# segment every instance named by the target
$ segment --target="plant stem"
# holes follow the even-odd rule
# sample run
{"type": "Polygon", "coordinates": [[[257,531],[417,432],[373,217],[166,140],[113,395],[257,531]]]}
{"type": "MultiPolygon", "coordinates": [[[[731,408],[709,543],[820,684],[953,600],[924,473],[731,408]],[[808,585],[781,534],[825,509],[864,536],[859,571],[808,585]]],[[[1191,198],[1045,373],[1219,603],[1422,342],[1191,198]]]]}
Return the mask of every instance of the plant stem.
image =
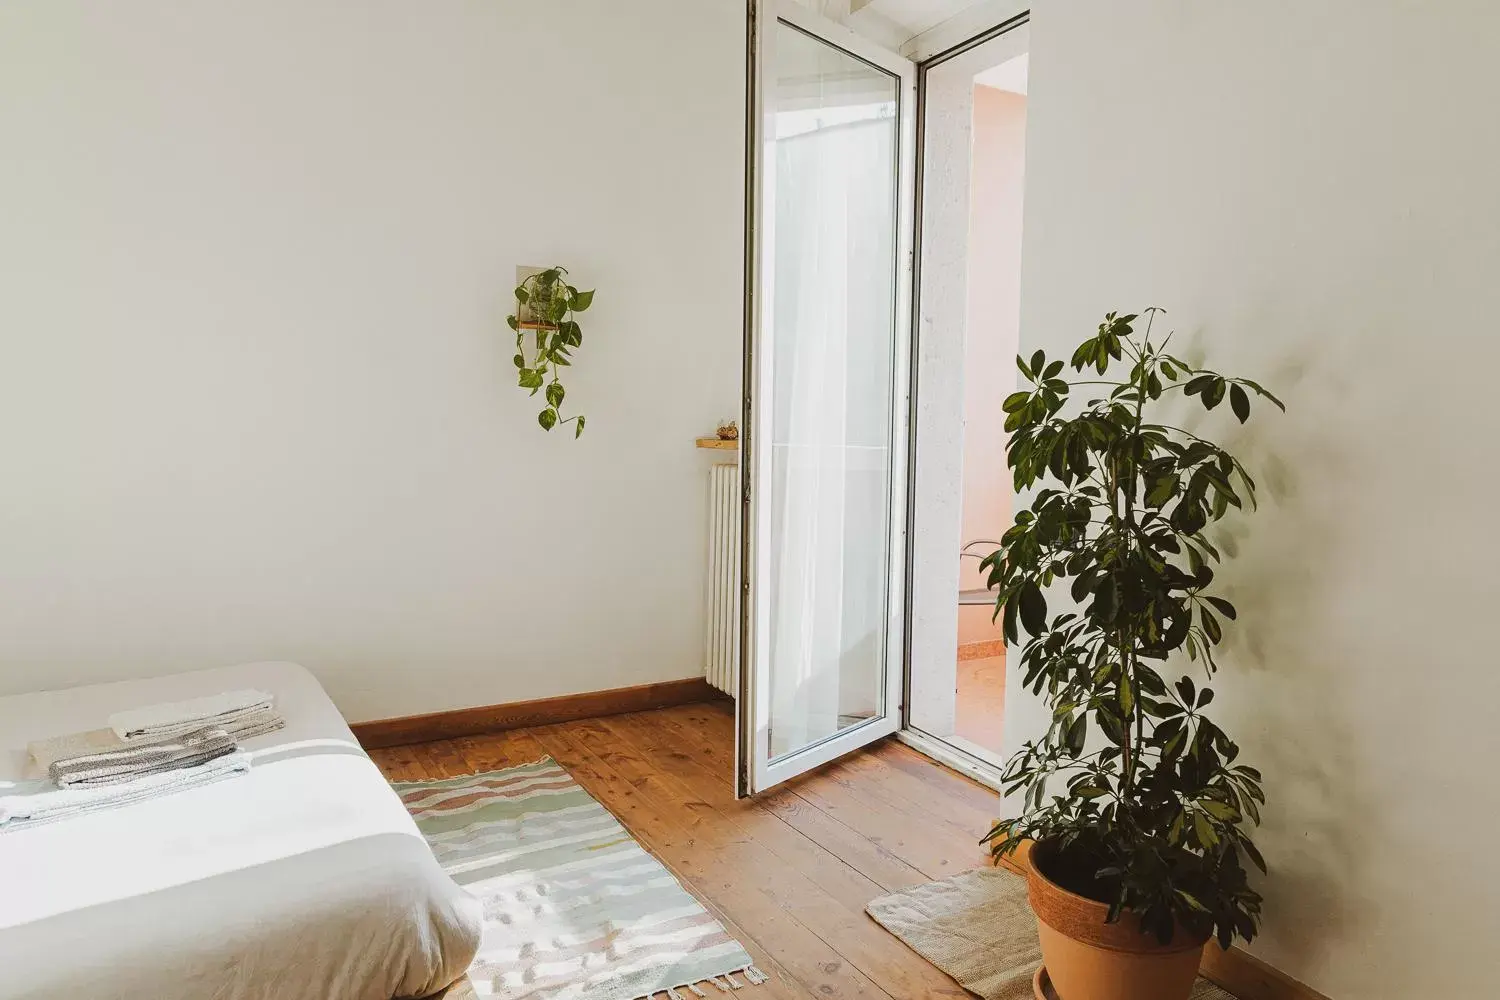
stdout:
{"type": "MultiPolygon", "coordinates": [[[[1127,745],[1122,754],[1122,802],[1128,800],[1135,784],[1136,770],[1144,743],[1144,712],[1140,709],[1137,679],[1138,658],[1134,646],[1135,635],[1126,629],[1122,629],[1120,645],[1121,663],[1121,684],[1129,685],[1132,715],[1125,720],[1127,745]]],[[[1120,538],[1120,570],[1124,569],[1133,545],[1145,546],[1135,519],[1134,495],[1137,476],[1137,455],[1124,455],[1127,477],[1123,487],[1124,511],[1122,521],[1117,527],[1120,538]]],[[[1150,332],[1155,315],[1151,312],[1141,347],[1135,355],[1136,369],[1132,383],[1137,391],[1129,443],[1139,440],[1150,373],[1150,332]]],[[[1118,459],[1111,464],[1115,488],[1120,488],[1118,459]]]]}

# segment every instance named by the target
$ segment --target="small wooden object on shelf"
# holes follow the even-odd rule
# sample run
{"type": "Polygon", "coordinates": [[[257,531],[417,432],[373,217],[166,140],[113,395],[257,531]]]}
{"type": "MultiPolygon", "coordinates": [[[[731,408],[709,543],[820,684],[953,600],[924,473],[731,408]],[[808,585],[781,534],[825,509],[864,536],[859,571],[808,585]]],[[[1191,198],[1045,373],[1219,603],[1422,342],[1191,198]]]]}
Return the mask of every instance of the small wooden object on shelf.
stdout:
{"type": "Polygon", "coordinates": [[[716,437],[701,437],[696,439],[697,448],[723,450],[738,450],[739,443],[737,439],[731,439],[727,440],[716,437]]]}

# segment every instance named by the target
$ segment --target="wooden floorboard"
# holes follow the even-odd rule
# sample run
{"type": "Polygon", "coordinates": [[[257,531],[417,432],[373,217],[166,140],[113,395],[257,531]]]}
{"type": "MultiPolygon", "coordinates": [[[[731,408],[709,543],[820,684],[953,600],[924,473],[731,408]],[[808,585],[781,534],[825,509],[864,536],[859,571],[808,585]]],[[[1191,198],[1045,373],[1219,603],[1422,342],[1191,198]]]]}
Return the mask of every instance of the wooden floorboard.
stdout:
{"type": "MultiPolygon", "coordinates": [[[[734,723],[732,705],[714,701],[373,750],[371,754],[390,780],[423,780],[516,766],[550,755],[622,822],[747,949],[771,982],[736,994],[748,1000],[956,1000],[968,994],[869,919],[863,908],[876,896],[987,863],[978,842],[999,810],[999,795],[890,738],[747,801],[733,795],[734,723]]],[[[1247,1000],[1327,1000],[1243,953],[1211,948],[1202,971],[1247,1000]]],[[[448,1000],[478,1000],[461,990],[447,994],[448,1000]]],[[[1024,872],[1023,853],[1013,863],[1024,872]]]]}
{"type": "Polygon", "coordinates": [[[419,780],[508,767],[551,756],[621,821],[644,847],[656,855],[750,952],[772,982],[745,992],[748,1000],[909,1000],[968,996],[957,984],[884,931],[863,912],[866,903],[885,892],[982,864],[986,857],[976,843],[999,800],[995,793],[927,761],[890,740],[751,800],[736,800],[732,791],[733,714],[723,703],[707,703],[372,750],[372,756],[392,780],[419,780]]]}

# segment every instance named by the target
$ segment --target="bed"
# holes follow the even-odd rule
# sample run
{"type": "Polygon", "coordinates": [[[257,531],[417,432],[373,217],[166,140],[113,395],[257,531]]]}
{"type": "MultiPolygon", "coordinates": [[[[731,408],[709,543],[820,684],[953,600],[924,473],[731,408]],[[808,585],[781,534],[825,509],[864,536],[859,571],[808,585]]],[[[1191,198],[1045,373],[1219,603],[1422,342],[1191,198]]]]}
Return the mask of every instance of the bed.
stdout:
{"type": "Polygon", "coordinates": [[[164,1000],[377,1000],[429,996],[463,974],[479,945],[481,906],[443,874],[406,811],[313,676],[294,663],[260,663],[170,676],[0,698],[0,781],[35,773],[24,748],[32,740],[99,727],[114,710],[255,687],[273,693],[287,728],[245,741],[254,758],[249,773],[169,796],[34,827],[0,830],[0,998],[106,998],[164,1000]]]}

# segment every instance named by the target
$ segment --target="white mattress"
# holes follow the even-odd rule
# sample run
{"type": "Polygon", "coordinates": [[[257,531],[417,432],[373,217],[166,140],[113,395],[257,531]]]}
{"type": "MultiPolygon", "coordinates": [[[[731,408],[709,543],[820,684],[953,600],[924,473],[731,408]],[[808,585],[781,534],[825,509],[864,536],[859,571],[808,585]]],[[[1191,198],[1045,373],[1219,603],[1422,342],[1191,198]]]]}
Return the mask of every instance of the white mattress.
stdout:
{"type": "Polygon", "coordinates": [[[482,908],[441,871],[408,814],[314,678],[296,663],[259,663],[172,676],[0,698],[0,781],[30,774],[25,746],[37,738],[101,727],[111,711],[249,687],[270,691],[287,722],[285,730],[245,741],[254,758],[251,772],[212,785],[28,829],[0,830],[0,998],[110,998],[152,1000],[372,1000],[426,996],[463,974],[478,946],[482,908]]]}

